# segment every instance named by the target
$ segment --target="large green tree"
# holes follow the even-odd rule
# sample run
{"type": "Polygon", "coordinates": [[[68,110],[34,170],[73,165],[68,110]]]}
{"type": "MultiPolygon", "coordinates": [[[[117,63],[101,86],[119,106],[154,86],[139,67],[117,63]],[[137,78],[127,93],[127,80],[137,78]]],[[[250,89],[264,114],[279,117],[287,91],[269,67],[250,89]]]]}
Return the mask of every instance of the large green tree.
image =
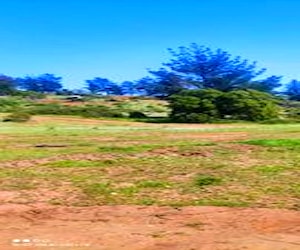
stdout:
{"type": "Polygon", "coordinates": [[[184,88],[190,87],[199,88],[211,88],[223,91],[229,91],[237,89],[256,89],[260,91],[271,92],[276,88],[281,86],[280,80],[281,78],[277,76],[272,76],[265,79],[258,79],[266,70],[257,68],[256,62],[250,62],[239,57],[234,57],[227,52],[220,49],[215,50],[195,44],[192,44],[188,47],[181,47],[177,50],[169,49],[173,58],[168,62],[163,65],[167,68],[158,72],[164,72],[164,74],[158,74],[154,71],[150,71],[158,79],[157,83],[162,86],[168,86],[168,89],[175,90],[179,87],[184,88]],[[176,81],[166,81],[169,76],[176,76],[176,81]]]}

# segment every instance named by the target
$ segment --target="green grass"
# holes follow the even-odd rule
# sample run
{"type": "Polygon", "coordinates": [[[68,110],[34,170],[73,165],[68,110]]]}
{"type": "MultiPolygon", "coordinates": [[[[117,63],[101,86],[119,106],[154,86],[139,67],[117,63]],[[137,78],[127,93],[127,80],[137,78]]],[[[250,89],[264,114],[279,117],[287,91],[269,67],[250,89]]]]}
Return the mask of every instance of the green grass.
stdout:
{"type": "Polygon", "coordinates": [[[216,144],[209,142],[196,142],[186,141],[188,142],[167,143],[157,143],[149,144],[151,143],[146,144],[142,144],[127,146],[119,146],[114,144],[112,145],[105,145],[98,147],[97,151],[101,152],[118,153],[132,153],[145,152],[150,151],[156,149],[162,149],[168,147],[178,147],[180,151],[185,151],[191,149],[191,147],[202,146],[200,147],[208,146],[212,146],[216,144]]]}
{"type": "Polygon", "coordinates": [[[257,140],[249,140],[242,143],[244,143],[254,145],[266,146],[271,147],[300,147],[300,139],[259,139],[257,140]]]}
{"type": "Polygon", "coordinates": [[[167,182],[163,181],[153,180],[143,180],[145,181],[141,181],[137,183],[137,187],[144,188],[170,188],[171,186],[171,184],[167,182]]]}
{"type": "Polygon", "coordinates": [[[81,102],[74,106],[68,106],[69,102],[65,101],[66,96],[52,96],[48,95],[47,99],[34,101],[20,97],[0,97],[0,108],[2,112],[12,112],[21,110],[31,114],[68,115],[73,115],[87,117],[127,117],[133,111],[143,112],[150,117],[167,117],[170,110],[169,109],[167,101],[159,100],[152,98],[144,99],[140,97],[139,98],[119,97],[87,97],[81,102]]]}
{"type": "Polygon", "coordinates": [[[222,181],[222,179],[214,176],[198,174],[195,179],[195,185],[201,187],[211,185],[219,185],[222,181]]]}
{"type": "Polygon", "coordinates": [[[55,161],[48,164],[47,165],[47,166],[57,168],[85,168],[100,167],[100,168],[114,164],[115,160],[94,161],[88,161],[84,160],[80,161],[72,160],[64,160],[60,161],[55,161]]]}
{"type": "Polygon", "coordinates": [[[211,199],[209,200],[200,200],[196,201],[194,205],[201,205],[208,206],[206,205],[213,206],[218,206],[235,207],[246,207],[251,206],[251,204],[247,202],[240,201],[236,201],[224,200],[211,199]]]}
{"type": "Polygon", "coordinates": [[[257,166],[256,169],[259,173],[266,175],[277,175],[285,171],[285,167],[281,166],[257,166]]]}
{"type": "MultiPolygon", "coordinates": [[[[300,196],[299,176],[300,160],[300,124],[239,124],[213,125],[159,124],[139,123],[116,120],[81,119],[69,117],[44,116],[42,121],[34,120],[40,118],[35,116],[31,122],[22,124],[8,123],[0,123],[0,190],[22,191],[39,193],[51,204],[84,206],[110,204],[161,205],[178,206],[198,205],[266,207],[273,208],[299,209],[298,201],[300,196]],[[39,144],[53,145],[62,144],[66,146],[61,148],[49,147],[35,147],[39,144]],[[59,193],[61,198],[52,197],[43,190],[59,193]]],[[[39,202],[34,200],[28,198],[28,202],[39,202]]]]}

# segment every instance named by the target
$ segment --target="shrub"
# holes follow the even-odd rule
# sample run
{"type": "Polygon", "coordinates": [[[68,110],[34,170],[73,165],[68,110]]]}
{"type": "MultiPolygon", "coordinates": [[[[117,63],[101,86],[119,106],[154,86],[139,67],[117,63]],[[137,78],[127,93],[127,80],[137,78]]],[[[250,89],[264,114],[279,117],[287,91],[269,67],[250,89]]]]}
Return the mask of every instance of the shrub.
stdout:
{"type": "Polygon", "coordinates": [[[177,113],[179,114],[175,114],[172,116],[172,120],[177,122],[184,123],[206,123],[211,121],[211,117],[210,116],[206,114],[192,113],[186,114],[188,113],[177,113]]]}
{"type": "Polygon", "coordinates": [[[28,112],[31,114],[43,115],[46,114],[57,114],[66,115],[67,113],[64,109],[62,105],[51,103],[49,104],[36,104],[28,109],[28,112]]]}
{"type": "Polygon", "coordinates": [[[13,94],[13,96],[17,96],[25,98],[32,99],[30,100],[42,99],[46,97],[46,94],[40,93],[41,92],[29,91],[22,91],[18,90],[20,91],[15,91],[13,94]]]}
{"type": "Polygon", "coordinates": [[[262,121],[259,123],[264,124],[290,124],[299,123],[300,121],[300,119],[292,118],[283,119],[281,118],[274,118],[276,119],[271,119],[262,121]]]}
{"type": "Polygon", "coordinates": [[[222,95],[222,92],[217,90],[211,89],[204,89],[200,90],[187,90],[183,91],[176,95],[174,95],[170,98],[172,111],[171,115],[178,113],[200,113],[208,115],[215,118],[219,117],[219,113],[217,107],[217,98],[222,95]]]}
{"type": "Polygon", "coordinates": [[[176,95],[171,96],[170,101],[170,106],[172,110],[170,117],[173,121],[180,122],[186,122],[199,123],[210,122],[215,120],[224,119],[238,120],[259,121],[274,119],[278,118],[279,114],[279,109],[278,102],[274,97],[269,94],[253,90],[238,90],[227,92],[223,92],[211,89],[205,89],[201,90],[193,90],[183,91],[176,95]]]}
{"type": "Polygon", "coordinates": [[[84,117],[95,117],[95,118],[99,117],[103,117],[120,118],[124,117],[124,114],[121,112],[115,109],[109,108],[105,106],[99,106],[85,105],[87,106],[77,107],[77,110],[76,115],[80,115],[84,117]]]}
{"type": "Polygon", "coordinates": [[[129,113],[129,118],[147,118],[147,117],[143,112],[137,111],[132,111],[130,112],[129,113]]]}
{"type": "Polygon", "coordinates": [[[170,101],[170,106],[172,110],[170,117],[173,120],[177,122],[187,122],[196,123],[209,122],[210,120],[219,118],[220,116],[219,112],[216,105],[217,98],[223,93],[219,91],[211,89],[204,89],[202,90],[187,90],[183,91],[176,95],[171,96],[170,101]]]}
{"type": "Polygon", "coordinates": [[[124,117],[123,113],[117,110],[103,106],[90,105],[80,106],[68,106],[57,104],[38,104],[27,110],[31,114],[44,114],[65,115],[76,115],[86,117],[96,117],[94,118],[103,117],[124,117]]]}
{"type": "Polygon", "coordinates": [[[14,110],[16,110],[30,103],[24,99],[23,99],[19,97],[6,96],[4,97],[0,97],[0,112],[14,112],[14,110]]]}
{"type": "Polygon", "coordinates": [[[279,112],[279,108],[274,97],[269,94],[261,92],[254,90],[237,90],[235,91],[227,92],[218,98],[217,103],[218,108],[220,113],[223,118],[226,116],[230,116],[234,119],[241,120],[256,121],[260,121],[273,119],[278,117],[279,112]]]}
{"type": "Polygon", "coordinates": [[[22,112],[16,112],[14,113],[13,113],[3,118],[3,122],[26,122],[30,120],[31,116],[30,114],[22,112]]]}

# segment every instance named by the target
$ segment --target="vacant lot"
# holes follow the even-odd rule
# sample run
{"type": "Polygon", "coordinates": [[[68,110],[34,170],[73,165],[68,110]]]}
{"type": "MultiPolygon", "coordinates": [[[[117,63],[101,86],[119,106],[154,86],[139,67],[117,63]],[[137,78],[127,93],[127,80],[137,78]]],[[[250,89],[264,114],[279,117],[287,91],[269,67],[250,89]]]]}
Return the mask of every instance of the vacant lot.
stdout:
{"type": "MultiPolygon", "coordinates": [[[[299,234],[300,185],[299,180],[300,156],[300,124],[280,125],[233,124],[219,125],[156,124],[60,117],[34,117],[32,121],[25,124],[0,123],[0,199],[2,210],[0,233],[3,237],[2,249],[9,249],[10,239],[29,238],[48,238],[53,242],[55,234],[65,241],[89,241],[93,245],[61,246],[67,249],[255,249],[298,249],[300,243],[299,234]],[[122,245],[115,243],[124,237],[122,245]],[[221,206],[219,208],[193,206],[221,206]],[[152,217],[152,224],[144,221],[152,217]],[[207,217],[205,213],[216,215],[207,217]],[[92,230],[82,232],[83,228],[92,230]],[[103,238],[96,234],[103,234],[103,238]],[[80,233],[74,236],[75,231],[80,233]]],[[[28,249],[41,249],[36,246],[28,249]]]]}

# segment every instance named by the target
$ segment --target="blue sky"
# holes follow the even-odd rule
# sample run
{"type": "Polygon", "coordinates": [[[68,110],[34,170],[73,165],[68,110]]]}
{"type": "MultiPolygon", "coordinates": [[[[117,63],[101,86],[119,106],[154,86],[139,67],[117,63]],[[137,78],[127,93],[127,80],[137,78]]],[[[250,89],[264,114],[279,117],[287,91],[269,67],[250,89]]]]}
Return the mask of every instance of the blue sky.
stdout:
{"type": "Polygon", "coordinates": [[[0,18],[0,73],[15,76],[33,75],[45,73],[53,73],[63,77],[65,86],[72,89],[84,86],[84,80],[96,77],[104,77],[118,82],[128,80],[135,80],[147,75],[147,68],[157,69],[171,57],[166,48],[176,48],[180,46],[186,46],[193,42],[213,48],[220,48],[236,56],[240,56],[251,61],[257,61],[259,66],[267,68],[267,74],[283,75],[285,81],[295,78],[300,80],[300,20],[299,15],[300,1],[296,0],[0,0],[1,13],[0,18]]]}

